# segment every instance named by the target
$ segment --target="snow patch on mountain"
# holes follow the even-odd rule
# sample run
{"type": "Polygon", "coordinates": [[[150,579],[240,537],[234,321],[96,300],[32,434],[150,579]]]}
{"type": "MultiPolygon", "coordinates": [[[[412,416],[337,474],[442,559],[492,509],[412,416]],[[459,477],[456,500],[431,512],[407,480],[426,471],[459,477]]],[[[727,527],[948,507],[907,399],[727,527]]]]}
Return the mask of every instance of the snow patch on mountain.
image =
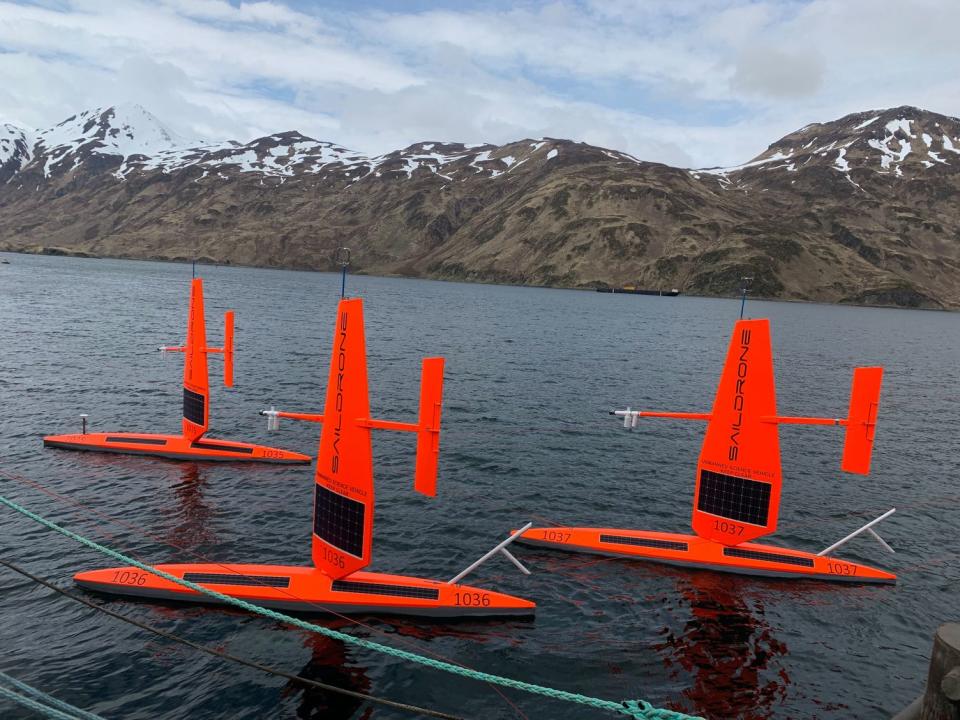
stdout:
{"type": "Polygon", "coordinates": [[[846,152],[846,148],[840,149],[837,157],[834,162],[834,166],[841,171],[847,173],[850,171],[850,167],[849,163],[844,156],[846,152]]]}
{"type": "Polygon", "coordinates": [[[5,169],[14,173],[18,171],[29,162],[32,156],[33,141],[31,132],[25,128],[9,124],[1,124],[0,129],[0,169],[5,169]]]}
{"type": "Polygon", "coordinates": [[[781,160],[787,160],[793,157],[793,152],[789,151],[785,153],[781,150],[777,150],[775,153],[767,157],[758,159],[738,166],[723,168],[712,168],[700,169],[695,172],[706,174],[724,176],[731,173],[745,169],[765,165],[769,163],[781,160]]]}

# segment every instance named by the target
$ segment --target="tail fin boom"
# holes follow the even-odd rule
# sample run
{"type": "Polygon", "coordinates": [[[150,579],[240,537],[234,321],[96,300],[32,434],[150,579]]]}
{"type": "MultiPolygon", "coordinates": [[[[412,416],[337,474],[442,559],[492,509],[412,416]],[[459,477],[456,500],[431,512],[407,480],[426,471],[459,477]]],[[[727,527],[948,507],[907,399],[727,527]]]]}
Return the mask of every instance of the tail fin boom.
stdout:
{"type": "Polygon", "coordinates": [[[875,434],[883,372],[882,367],[859,367],[854,369],[841,466],[842,471],[865,475],[869,474],[875,434]]]}
{"type": "Polygon", "coordinates": [[[438,468],[443,382],[444,358],[425,358],[422,363],[420,400],[417,437],[416,462],[414,485],[416,492],[435,498],[436,491],[438,468]]]}
{"type": "Polygon", "coordinates": [[[223,349],[224,369],[224,385],[229,388],[233,387],[234,375],[234,311],[227,311],[224,315],[224,345],[223,349]]]}

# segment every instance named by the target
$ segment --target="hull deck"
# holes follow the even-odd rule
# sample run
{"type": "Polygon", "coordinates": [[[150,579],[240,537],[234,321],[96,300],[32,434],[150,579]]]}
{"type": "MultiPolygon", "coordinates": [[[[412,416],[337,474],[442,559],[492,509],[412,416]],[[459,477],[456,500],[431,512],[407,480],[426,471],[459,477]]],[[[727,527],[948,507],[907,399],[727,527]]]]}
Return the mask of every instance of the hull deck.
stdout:
{"type": "Polygon", "coordinates": [[[260,445],[207,438],[191,441],[182,436],[140,433],[88,433],[82,434],[44,436],[44,446],[73,450],[148,455],[178,460],[189,460],[307,464],[313,459],[305,454],[260,445]]]}
{"type": "MultiPolygon", "coordinates": [[[[304,613],[370,613],[410,615],[434,617],[527,616],[535,614],[535,603],[512,596],[465,585],[454,585],[407,576],[359,571],[336,582],[313,567],[240,564],[170,564],[156,566],[160,570],[230,596],[274,609],[304,613]]],[[[135,567],[116,567],[77,573],[74,577],[75,583],[87,589],[104,593],[161,600],[218,604],[217,600],[135,567]]]]}
{"type": "Polygon", "coordinates": [[[813,579],[862,583],[896,583],[895,574],[850,561],[765,544],[751,543],[729,546],[693,535],[603,528],[543,527],[530,529],[516,542],[525,544],[572,552],[590,553],[614,557],[644,560],[679,566],[740,574],[793,579],[813,579]]]}

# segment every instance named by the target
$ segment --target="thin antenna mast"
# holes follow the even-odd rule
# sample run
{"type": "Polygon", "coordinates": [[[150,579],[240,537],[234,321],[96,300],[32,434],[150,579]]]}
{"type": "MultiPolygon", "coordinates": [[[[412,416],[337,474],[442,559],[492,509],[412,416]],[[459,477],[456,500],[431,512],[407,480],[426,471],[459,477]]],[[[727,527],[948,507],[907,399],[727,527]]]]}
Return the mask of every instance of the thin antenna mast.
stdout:
{"type": "Polygon", "coordinates": [[[351,255],[350,249],[345,247],[340,247],[336,252],[335,261],[341,265],[341,299],[345,299],[345,285],[347,270],[350,263],[351,255]]]}
{"type": "Polygon", "coordinates": [[[741,300],[740,319],[742,320],[744,316],[745,302],[751,284],[754,278],[751,276],[740,277],[742,283],[741,290],[741,300]]]}

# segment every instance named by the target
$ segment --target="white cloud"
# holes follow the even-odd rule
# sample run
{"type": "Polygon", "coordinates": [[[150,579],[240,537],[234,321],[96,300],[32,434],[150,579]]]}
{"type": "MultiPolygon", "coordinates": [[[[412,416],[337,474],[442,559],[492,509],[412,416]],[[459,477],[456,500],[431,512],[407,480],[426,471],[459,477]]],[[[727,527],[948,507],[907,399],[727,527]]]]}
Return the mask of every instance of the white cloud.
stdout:
{"type": "Polygon", "coordinates": [[[744,93],[776,98],[807,97],[813,95],[822,85],[824,70],[820,57],[814,52],[787,52],[774,47],[756,46],[742,50],[736,61],[735,71],[731,81],[731,88],[744,93]]]}
{"type": "Polygon", "coordinates": [[[760,152],[766,145],[798,127],[855,111],[915,103],[943,113],[960,114],[960,55],[954,49],[953,29],[960,23],[960,4],[949,0],[915,0],[908,11],[891,0],[565,0],[527,3],[511,9],[465,9],[454,3],[421,12],[388,9],[296,9],[279,2],[226,3],[220,0],[125,0],[68,0],[53,7],[0,2],[0,120],[47,127],[82,109],[125,102],[139,102],[182,136],[210,139],[241,139],[291,129],[367,152],[382,152],[423,140],[507,141],[524,137],[564,137],[621,149],[645,159],[695,166],[739,164],[760,152]]]}

